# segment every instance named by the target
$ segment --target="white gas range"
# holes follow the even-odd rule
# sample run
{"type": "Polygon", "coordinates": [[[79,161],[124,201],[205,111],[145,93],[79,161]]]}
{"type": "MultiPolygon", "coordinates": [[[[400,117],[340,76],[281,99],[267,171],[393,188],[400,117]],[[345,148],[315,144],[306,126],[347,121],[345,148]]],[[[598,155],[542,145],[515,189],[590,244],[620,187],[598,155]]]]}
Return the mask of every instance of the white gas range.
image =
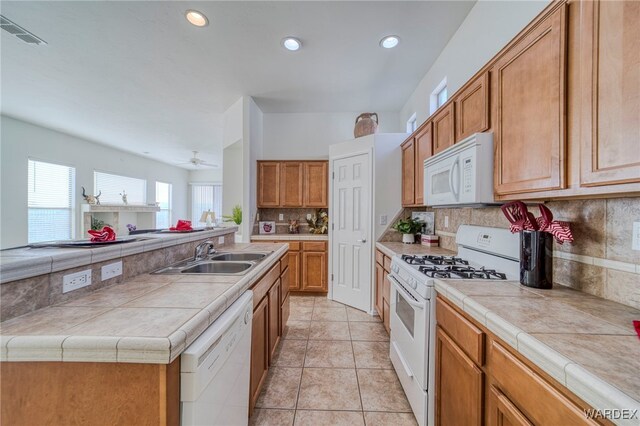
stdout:
{"type": "Polygon", "coordinates": [[[430,256],[398,255],[393,258],[389,278],[391,285],[391,335],[390,354],[391,360],[420,426],[435,424],[435,305],[436,295],[434,284],[435,279],[504,280],[519,280],[519,236],[510,233],[507,229],[461,225],[456,235],[456,242],[459,248],[456,256],[430,256]]]}

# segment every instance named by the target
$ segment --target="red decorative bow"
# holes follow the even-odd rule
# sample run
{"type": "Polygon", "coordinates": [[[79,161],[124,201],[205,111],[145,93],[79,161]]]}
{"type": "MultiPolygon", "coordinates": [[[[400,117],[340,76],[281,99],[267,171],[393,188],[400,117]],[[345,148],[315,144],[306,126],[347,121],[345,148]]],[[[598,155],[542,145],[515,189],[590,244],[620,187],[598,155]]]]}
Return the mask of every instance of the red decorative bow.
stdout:
{"type": "Polygon", "coordinates": [[[88,232],[91,236],[90,242],[105,242],[112,241],[116,240],[116,233],[112,228],[108,226],[104,226],[101,230],[89,230],[88,232]]]}
{"type": "Polygon", "coordinates": [[[191,221],[185,220],[178,220],[178,221],[175,227],[171,227],[170,230],[175,231],[189,231],[193,229],[191,225],[191,221]]]}

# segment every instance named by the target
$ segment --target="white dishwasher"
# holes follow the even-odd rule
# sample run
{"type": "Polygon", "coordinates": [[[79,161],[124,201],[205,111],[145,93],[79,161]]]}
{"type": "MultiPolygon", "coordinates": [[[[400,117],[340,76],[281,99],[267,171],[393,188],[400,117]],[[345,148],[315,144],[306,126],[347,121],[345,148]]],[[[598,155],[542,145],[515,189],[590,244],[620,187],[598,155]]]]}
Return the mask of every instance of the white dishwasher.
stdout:
{"type": "Polygon", "coordinates": [[[247,425],[249,400],[251,340],[253,303],[253,291],[247,291],[231,306],[185,350],[181,356],[181,422],[182,426],[237,425],[247,425]]]}

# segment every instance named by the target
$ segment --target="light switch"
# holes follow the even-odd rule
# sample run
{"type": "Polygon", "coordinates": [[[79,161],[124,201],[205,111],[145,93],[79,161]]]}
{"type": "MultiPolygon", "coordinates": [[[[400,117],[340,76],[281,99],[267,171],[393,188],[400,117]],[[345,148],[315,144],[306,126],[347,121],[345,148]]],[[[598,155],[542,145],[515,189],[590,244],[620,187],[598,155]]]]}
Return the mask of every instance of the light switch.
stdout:
{"type": "Polygon", "coordinates": [[[447,228],[449,227],[449,217],[446,215],[445,214],[444,221],[444,227],[447,228]]]}
{"type": "Polygon", "coordinates": [[[633,224],[632,239],[632,250],[636,250],[640,251],[640,222],[634,222],[633,224]]]}
{"type": "Polygon", "coordinates": [[[283,221],[284,220],[284,216],[281,212],[278,217],[279,219],[279,221],[283,221]]]}
{"type": "Polygon", "coordinates": [[[306,216],[307,220],[311,220],[312,216],[312,214],[308,213],[306,216]]]}
{"type": "Polygon", "coordinates": [[[387,219],[388,221],[387,215],[381,215],[380,218],[380,225],[386,225],[387,223],[387,219]]]}
{"type": "Polygon", "coordinates": [[[220,245],[224,245],[225,241],[225,237],[223,236],[219,236],[218,239],[218,244],[220,245]]]}

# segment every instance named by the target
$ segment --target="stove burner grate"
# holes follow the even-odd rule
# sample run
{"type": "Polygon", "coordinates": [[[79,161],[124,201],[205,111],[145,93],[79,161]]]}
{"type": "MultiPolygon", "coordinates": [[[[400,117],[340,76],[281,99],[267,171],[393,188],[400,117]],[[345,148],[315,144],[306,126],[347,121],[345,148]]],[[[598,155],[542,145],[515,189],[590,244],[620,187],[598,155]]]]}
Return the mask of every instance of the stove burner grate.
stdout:
{"type": "Polygon", "coordinates": [[[402,260],[409,264],[414,265],[468,265],[468,261],[454,256],[442,256],[426,255],[422,256],[418,255],[402,255],[402,260]]]}
{"type": "Polygon", "coordinates": [[[451,265],[443,268],[435,266],[420,266],[419,271],[431,278],[468,279],[484,279],[489,280],[493,279],[506,280],[506,274],[498,272],[493,269],[487,269],[483,267],[479,268],[474,268],[467,265],[462,266],[458,265],[451,265]]]}

